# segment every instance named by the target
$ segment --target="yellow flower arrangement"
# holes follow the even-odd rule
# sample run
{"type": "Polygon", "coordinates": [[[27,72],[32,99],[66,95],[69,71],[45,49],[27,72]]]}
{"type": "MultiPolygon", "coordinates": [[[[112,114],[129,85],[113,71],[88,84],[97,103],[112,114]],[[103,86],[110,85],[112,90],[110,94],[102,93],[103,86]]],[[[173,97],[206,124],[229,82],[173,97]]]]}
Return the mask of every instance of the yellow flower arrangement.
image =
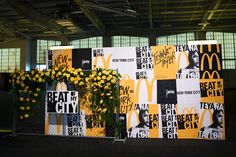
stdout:
{"type": "Polygon", "coordinates": [[[114,114],[114,109],[118,103],[119,93],[118,84],[118,80],[120,76],[116,71],[99,68],[97,70],[90,72],[84,71],[80,68],[76,69],[75,68],[57,67],[43,71],[35,69],[28,72],[24,71],[15,70],[10,76],[9,82],[11,83],[14,90],[18,97],[19,113],[19,119],[25,119],[31,116],[34,109],[40,102],[42,98],[42,93],[45,92],[45,83],[50,84],[55,81],[64,81],[68,84],[72,84],[75,89],[79,91],[79,101],[84,102],[90,106],[90,108],[93,112],[101,114],[104,120],[109,123],[109,119],[104,118],[114,114]],[[87,101],[91,101],[89,104],[87,101]],[[86,102],[84,101],[86,97],[86,102]]]}

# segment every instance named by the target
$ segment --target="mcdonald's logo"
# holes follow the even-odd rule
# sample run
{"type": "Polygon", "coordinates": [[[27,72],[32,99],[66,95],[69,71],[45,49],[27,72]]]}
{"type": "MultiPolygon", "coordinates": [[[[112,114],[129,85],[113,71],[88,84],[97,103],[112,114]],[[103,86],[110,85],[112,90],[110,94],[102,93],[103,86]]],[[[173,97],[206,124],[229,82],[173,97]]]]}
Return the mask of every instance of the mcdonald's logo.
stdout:
{"type": "Polygon", "coordinates": [[[180,69],[180,60],[182,55],[186,56],[185,57],[186,62],[187,60],[187,64],[189,64],[188,56],[186,51],[182,51],[184,52],[180,52],[177,58],[177,69],[180,69]]]}
{"type": "MultiPolygon", "coordinates": [[[[216,52],[219,53],[220,53],[220,45],[218,44],[216,44],[216,52]]],[[[210,44],[206,45],[208,46],[208,52],[211,52],[212,50],[212,45],[210,44]]],[[[200,53],[203,53],[203,46],[205,45],[200,45],[200,53]]]]}
{"type": "Polygon", "coordinates": [[[183,109],[183,113],[189,114],[193,113],[197,113],[197,111],[195,107],[191,107],[190,109],[186,107],[183,109]]]}
{"type": "MultiPolygon", "coordinates": [[[[150,83],[146,78],[145,81],[146,87],[148,95],[148,102],[151,102],[153,97],[153,87],[156,80],[155,81],[154,77],[150,83]]],[[[141,81],[144,79],[139,79],[141,80],[138,80],[135,90],[135,103],[138,103],[139,101],[139,97],[140,89],[141,81]]]]}
{"type": "Polygon", "coordinates": [[[131,126],[131,118],[133,118],[132,115],[135,116],[135,119],[138,125],[140,123],[139,118],[139,116],[137,110],[132,110],[134,111],[130,111],[128,114],[127,125],[127,131],[131,126]]]}
{"type": "Polygon", "coordinates": [[[211,75],[209,71],[205,71],[202,76],[202,79],[205,79],[206,78],[206,74],[207,75],[209,79],[213,79],[215,75],[215,78],[220,79],[220,75],[219,75],[218,71],[214,70],[211,75]]]}
{"type": "Polygon", "coordinates": [[[213,63],[213,58],[215,57],[217,64],[217,69],[220,70],[221,70],[221,65],[220,60],[217,55],[218,54],[214,53],[210,56],[206,53],[204,53],[202,57],[201,64],[201,70],[204,70],[204,61],[205,57],[206,57],[208,61],[209,69],[212,69],[213,63]]]}
{"type": "Polygon", "coordinates": [[[210,117],[210,123],[213,123],[212,115],[213,115],[212,111],[209,109],[205,109],[201,115],[199,124],[199,128],[200,130],[203,126],[204,121],[206,113],[208,112],[208,113],[210,117]]]}
{"type": "Polygon", "coordinates": [[[100,57],[102,60],[103,65],[105,69],[109,69],[110,59],[111,61],[112,54],[110,54],[107,58],[106,60],[104,56],[96,56],[93,63],[93,67],[97,67],[97,64],[100,57]]]}

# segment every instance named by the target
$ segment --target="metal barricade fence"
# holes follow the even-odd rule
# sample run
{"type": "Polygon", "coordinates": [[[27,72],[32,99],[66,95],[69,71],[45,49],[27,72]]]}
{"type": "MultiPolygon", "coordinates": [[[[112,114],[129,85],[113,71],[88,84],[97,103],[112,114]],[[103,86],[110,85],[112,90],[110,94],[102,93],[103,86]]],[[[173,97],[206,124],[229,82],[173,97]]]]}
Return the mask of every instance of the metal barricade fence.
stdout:
{"type": "MultiPolygon", "coordinates": [[[[108,125],[102,119],[101,115],[94,113],[86,114],[84,110],[79,110],[79,114],[65,114],[47,113],[46,111],[45,98],[46,94],[44,93],[42,97],[42,101],[35,107],[32,114],[29,118],[21,120],[19,119],[19,115],[16,114],[15,118],[16,124],[16,134],[35,135],[48,135],[65,136],[82,137],[117,138],[121,137],[119,125],[119,109],[118,105],[116,111],[111,118],[113,122],[108,125]]],[[[117,85],[119,89],[119,80],[117,85]]],[[[46,88],[50,90],[47,86],[46,88]]]]}

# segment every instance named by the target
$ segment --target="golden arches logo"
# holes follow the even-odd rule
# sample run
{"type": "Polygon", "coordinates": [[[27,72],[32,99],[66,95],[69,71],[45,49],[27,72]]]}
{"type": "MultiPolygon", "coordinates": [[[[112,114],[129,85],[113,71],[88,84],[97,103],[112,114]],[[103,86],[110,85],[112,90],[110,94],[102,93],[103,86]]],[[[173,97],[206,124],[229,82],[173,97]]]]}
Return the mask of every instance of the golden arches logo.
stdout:
{"type": "Polygon", "coordinates": [[[177,69],[179,69],[180,65],[180,60],[182,55],[184,55],[188,65],[189,63],[188,56],[186,51],[182,51],[184,52],[180,52],[177,58],[177,69]]]}
{"type": "Polygon", "coordinates": [[[131,118],[133,114],[134,114],[138,124],[139,122],[139,115],[137,111],[138,110],[132,110],[134,111],[130,111],[128,114],[127,124],[127,128],[128,130],[131,126],[130,122],[131,124],[131,118]]]}
{"type": "MultiPolygon", "coordinates": [[[[216,52],[219,53],[220,53],[220,45],[218,44],[216,44],[216,52]]],[[[206,45],[208,46],[208,52],[211,52],[212,50],[212,45],[210,44],[206,45]]],[[[200,53],[203,53],[203,46],[205,45],[200,45],[200,53]]]]}
{"type": "Polygon", "coordinates": [[[211,110],[209,109],[205,109],[201,115],[199,123],[199,128],[200,130],[203,126],[203,124],[205,117],[206,113],[208,112],[210,116],[210,123],[214,122],[213,121],[212,116],[213,114],[211,110]]]}
{"type": "Polygon", "coordinates": [[[209,79],[213,79],[215,75],[217,79],[220,79],[220,75],[219,75],[218,71],[214,70],[211,75],[209,71],[205,71],[202,76],[202,79],[205,79],[206,78],[206,74],[207,75],[209,79]]]}
{"type": "Polygon", "coordinates": [[[131,80],[129,75],[128,74],[124,74],[123,76],[122,74],[121,81],[124,80],[131,80]]]}
{"type": "Polygon", "coordinates": [[[195,107],[188,108],[186,106],[183,110],[184,115],[186,112],[186,114],[197,113],[197,111],[195,107]]]}
{"type": "Polygon", "coordinates": [[[93,68],[95,66],[96,68],[98,61],[98,59],[101,58],[102,60],[103,65],[105,69],[108,69],[109,67],[110,62],[112,55],[111,53],[107,58],[106,60],[104,56],[96,56],[93,63],[93,68]]]}
{"type": "MultiPolygon", "coordinates": [[[[153,91],[153,87],[156,80],[153,78],[151,82],[151,83],[146,79],[144,79],[145,81],[146,86],[148,95],[148,102],[151,102],[152,101],[153,91]]],[[[139,94],[140,90],[141,82],[143,79],[139,79],[136,85],[135,92],[135,103],[138,103],[139,101],[139,94]]]]}
{"type": "MultiPolygon", "coordinates": [[[[61,124],[62,120],[62,115],[55,114],[57,115],[55,115],[56,125],[56,133],[59,134],[61,133],[61,128],[62,122],[61,124]]],[[[51,119],[52,119],[52,115],[50,114],[49,113],[46,117],[45,124],[45,134],[48,135],[50,130],[50,125],[49,127],[50,123],[51,119]]]]}
{"type": "Polygon", "coordinates": [[[212,69],[213,63],[213,57],[217,58],[216,59],[217,65],[217,69],[220,70],[221,70],[221,65],[220,60],[217,55],[218,54],[214,53],[210,56],[206,53],[204,54],[203,54],[201,62],[201,70],[204,70],[204,62],[205,56],[207,58],[209,66],[209,69],[212,69]]]}

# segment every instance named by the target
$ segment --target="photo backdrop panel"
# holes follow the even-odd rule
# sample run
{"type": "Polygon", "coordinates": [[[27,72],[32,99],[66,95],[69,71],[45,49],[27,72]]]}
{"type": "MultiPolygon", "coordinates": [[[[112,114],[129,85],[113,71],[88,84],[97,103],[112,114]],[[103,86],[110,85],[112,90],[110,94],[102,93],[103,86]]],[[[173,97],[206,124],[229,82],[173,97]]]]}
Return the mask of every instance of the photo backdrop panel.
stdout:
{"type": "Polygon", "coordinates": [[[127,129],[127,137],[130,138],[149,138],[149,105],[147,104],[135,104],[134,110],[127,113],[126,115],[127,125],[126,123],[127,129]]]}
{"type": "Polygon", "coordinates": [[[223,85],[221,57],[221,46],[219,45],[201,45],[199,46],[200,52],[200,75],[201,79],[200,81],[201,97],[201,101],[204,102],[209,102],[224,103],[224,96],[223,85]]]}
{"type": "Polygon", "coordinates": [[[163,138],[172,139],[176,139],[178,138],[177,131],[177,119],[176,104],[160,104],[161,110],[161,123],[162,136],[163,138]]]}
{"type": "Polygon", "coordinates": [[[158,80],[156,81],[157,83],[157,103],[160,104],[166,104],[164,103],[171,104],[177,104],[177,97],[176,84],[176,80],[158,80]]]}
{"type": "Polygon", "coordinates": [[[130,75],[126,75],[122,76],[122,77],[120,81],[120,96],[119,98],[120,102],[119,107],[120,105],[120,112],[121,114],[125,114],[129,112],[130,111],[134,110],[134,104],[135,104],[134,100],[135,92],[134,94],[135,89],[134,91],[135,80],[133,80],[128,76],[130,75]]]}
{"type": "Polygon", "coordinates": [[[178,139],[197,139],[198,137],[199,116],[199,105],[200,103],[196,104],[191,104],[185,105],[181,104],[177,104],[177,115],[178,133],[178,139]]]}
{"type": "Polygon", "coordinates": [[[64,66],[68,68],[72,68],[72,49],[59,49],[55,50],[52,50],[52,67],[57,67],[64,66]]]}
{"type": "Polygon", "coordinates": [[[135,79],[136,77],[136,70],[137,72],[136,63],[136,59],[135,61],[136,55],[136,51],[135,47],[122,47],[118,48],[103,48],[99,49],[95,48],[92,49],[92,58],[93,68],[96,67],[102,67],[108,69],[118,70],[118,71],[122,76],[127,75],[129,75],[130,79],[135,79]]]}
{"type": "Polygon", "coordinates": [[[137,104],[147,103],[152,104],[157,104],[157,86],[157,81],[153,78],[151,79],[143,79],[135,80],[135,84],[134,99],[134,103],[137,104]]]}
{"type": "Polygon", "coordinates": [[[90,48],[84,48],[82,49],[73,49],[72,52],[72,67],[75,68],[81,68],[83,70],[91,70],[92,68],[92,53],[91,55],[92,49],[90,48]]]}
{"type": "Polygon", "coordinates": [[[199,51],[197,46],[195,45],[176,45],[176,52],[175,54],[177,71],[176,78],[179,79],[198,79],[200,78],[199,69],[199,51]]]}
{"type": "Polygon", "coordinates": [[[200,104],[201,97],[200,88],[200,81],[199,79],[195,79],[191,78],[192,79],[176,79],[177,87],[177,100],[178,104],[190,105],[195,104],[200,104]]]}
{"type": "Polygon", "coordinates": [[[152,79],[154,77],[154,73],[153,71],[154,67],[153,62],[153,56],[151,47],[147,46],[144,46],[140,47],[135,47],[136,55],[136,71],[135,76],[136,74],[136,79],[152,79]]]}
{"type": "Polygon", "coordinates": [[[159,104],[149,104],[149,138],[159,138],[159,127],[160,129],[159,124],[159,104]]]}
{"type": "Polygon", "coordinates": [[[175,79],[176,77],[176,70],[175,51],[175,46],[167,45],[165,46],[153,46],[152,49],[153,58],[154,70],[154,78],[158,80],[175,79]]]}
{"type": "Polygon", "coordinates": [[[200,113],[199,111],[200,118],[199,127],[199,131],[198,135],[200,139],[205,139],[224,140],[225,138],[225,123],[224,108],[224,104],[220,103],[211,103],[201,102],[200,105],[200,113]]]}
{"type": "Polygon", "coordinates": [[[86,136],[95,137],[105,137],[105,124],[102,120],[101,116],[96,114],[89,114],[91,115],[87,115],[85,116],[86,122],[86,136]]]}

